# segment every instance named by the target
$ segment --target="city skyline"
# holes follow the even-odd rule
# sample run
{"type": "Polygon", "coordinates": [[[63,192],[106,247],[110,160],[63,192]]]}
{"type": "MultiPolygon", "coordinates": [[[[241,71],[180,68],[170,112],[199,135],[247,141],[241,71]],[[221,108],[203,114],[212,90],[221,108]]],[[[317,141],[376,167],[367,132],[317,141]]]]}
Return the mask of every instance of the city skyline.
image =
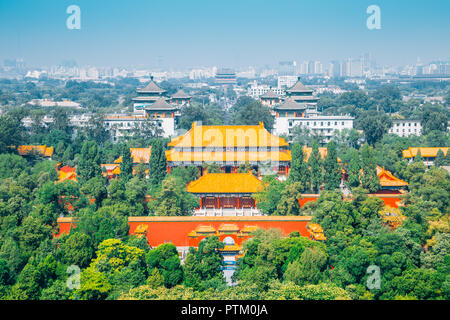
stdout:
{"type": "Polygon", "coordinates": [[[133,6],[102,1],[60,1],[56,4],[51,1],[22,1],[18,3],[0,0],[0,25],[3,31],[0,37],[0,59],[23,58],[31,67],[55,65],[65,60],[75,60],[80,65],[179,68],[202,66],[216,66],[232,67],[277,65],[279,61],[290,60],[319,60],[324,62],[356,58],[369,51],[379,64],[396,65],[414,64],[419,56],[424,61],[448,59],[450,55],[450,42],[444,40],[449,38],[450,23],[445,14],[450,8],[448,1],[435,0],[430,3],[399,1],[331,1],[284,1],[265,3],[250,0],[243,3],[235,1],[219,2],[191,1],[133,1],[133,6]],[[366,25],[368,6],[377,4],[381,11],[381,30],[369,30],[366,25]],[[66,22],[70,15],[65,10],[71,5],[78,5],[81,11],[81,28],[77,30],[67,29],[66,22]]]}

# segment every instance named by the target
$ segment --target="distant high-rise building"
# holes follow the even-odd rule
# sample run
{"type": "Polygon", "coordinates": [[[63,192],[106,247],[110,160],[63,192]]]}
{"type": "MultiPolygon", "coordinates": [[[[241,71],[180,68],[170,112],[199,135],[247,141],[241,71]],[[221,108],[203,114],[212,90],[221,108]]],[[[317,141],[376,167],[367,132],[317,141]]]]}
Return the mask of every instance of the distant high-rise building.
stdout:
{"type": "Polygon", "coordinates": [[[296,71],[296,67],[297,65],[296,61],[281,61],[280,63],[279,61],[278,74],[281,76],[291,76],[295,75],[296,71]]]}
{"type": "Polygon", "coordinates": [[[330,66],[328,72],[329,77],[338,78],[342,76],[341,64],[339,61],[335,60],[330,62],[330,66]]]}

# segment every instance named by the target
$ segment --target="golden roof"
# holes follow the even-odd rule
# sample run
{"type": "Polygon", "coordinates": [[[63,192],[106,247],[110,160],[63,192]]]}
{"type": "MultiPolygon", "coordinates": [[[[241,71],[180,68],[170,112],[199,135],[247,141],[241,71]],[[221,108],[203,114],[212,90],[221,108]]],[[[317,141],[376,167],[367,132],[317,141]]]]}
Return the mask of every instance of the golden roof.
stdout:
{"type": "Polygon", "coordinates": [[[238,232],[239,230],[238,226],[234,224],[224,224],[220,226],[218,230],[220,232],[238,232]]]}
{"type": "Polygon", "coordinates": [[[102,174],[103,176],[120,175],[120,164],[116,164],[101,164],[100,166],[106,170],[106,172],[105,173],[102,169],[102,174]]]}
{"type": "Polygon", "coordinates": [[[198,233],[215,233],[216,231],[216,229],[214,227],[210,226],[201,225],[199,226],[194,230],[198,233]]]}
{"type": "Polygon", "coordinates": [[[146,224],[141,224],[137,226],[135,230],[135,233],[140,234],[142,234],[146,232],[148,228],[148,225],[146,224]]]}
{"type": "Polygon", "coordinates": [[[396,177],[389,171],[377,166],[377,169],[376,167],[378,178],[379,176],[380,185],[384,187],[391,186],[407,186],[408,184],[407,182],[400,179],[396,177]]]}
{"type": "Polygon", "coordinates": [[[168,145],[170,147],[247,147],[279,147],[283,146],[287,148],[288,144],[284,139],[271,134],[264,126],[262,122],[258,125],[237,125],[207,126],[200,126],[195,123],[192,124],[192,127],[185,135],[174,138],[168,145]]]}
{"type": "Polygon", "coordinates": [[[317,234],[312,234],[313,239],[316,240],[321,241],[325,241],[326,239],[325,235],[322,233],[315,233],[317,234]]]}
{"type": "Polygon", "coordinates": [[[256,226],[246,226],[240,231],[243,233],[250,233],[255,231],[259,228],[256,226]]]}
{"type": "Polygon", "coordinates": [[[316,233],[323,233],[323,229],[322,228],[319,224],[315,223],[311,223],[307,225],[308,229],[313,232],[316,233]]]}
{"type": "Polygon", "coordinates": [[[182,151],[176,151],[171,149],[166,151],[166,157],[168,162],[236,162],[240,163],[251,162],[263,162],[269,160],[273,162],[291,162],[291,150],[269,151],[220,151],[216,152],[212,151],[194,151],[190,152],[182,151]]]}
{"type": "Polygon", "coordinates": [[[225,245],[224,248],[218,250],[221,251],[240,251],[241,249],[242,248],[238,245],[225,245]]]}
{"type": "Polygon", "coordinates": [[[424,157],[436,157],[437,154],[439,150],[442,150],[445,156],[449,147],[411,147],[407,149],[402,151],[403,157],[406,158],[412,158],[417,156],[419,150],[420,150],[421,156],[424,157]]]}
{"type": "Polygon", "coordinates": [[[58,171],[58,181],[56,182],[72,181],[78,182],[77,181],[77,177],[76,172],[68,172],[58,171]]]}
{"type": "MultiPolygon", "coordinates": [[[[148,148],[130,148],[131,158],[132,156],[133,162],[134,163],[144,163],[148,164],[150,162],[151,152],[151,146],[148,148]]],[[[121,163],[122,161],[122,156],[121,156],[115,160],[114,163],[121,163]]]]}
{"type": "Polygon", "coordinates": [[[259,191],[262,187],[261,181],[251,173],[208,173],[196,180],[191,182],[187,185],[186,190],[191,193],[217,193],[221,194],[226,193],[254,193],[259,191]]]}
{"type": "Polygon", "coordinates": [[[53,154],[54,149],[53,146],[48,147],[45,145],[21,145],[17,148],[19,155],[24,156],[32,154],[39,154],[45,157],[51,157],[53,154]]]}

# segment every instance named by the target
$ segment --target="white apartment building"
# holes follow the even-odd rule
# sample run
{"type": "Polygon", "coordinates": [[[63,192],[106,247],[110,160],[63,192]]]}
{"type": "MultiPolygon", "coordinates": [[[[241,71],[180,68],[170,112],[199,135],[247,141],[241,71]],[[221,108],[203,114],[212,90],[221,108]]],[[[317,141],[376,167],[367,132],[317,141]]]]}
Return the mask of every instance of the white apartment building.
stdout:
{"type": "Polygon", "coordinates": [[[422,128],[420,120],[400,119],[395,119],[391,122],[393,122],[393,126],[389,129],[388,133],[394,134],[402,137],[406,137],[412,135],[421,135],[422,131],[422,128]]]}
{"type": "Polygon", "coordinates": [[[303,117],[299,114],[289,113],[284,117],[276,117],[274,127],[274,135],[283,135],[291,137],[294,129],[297,126],[308,129],[312,132],[318,135],[323,135],[325,144],[329,142],[336,131],[351,130],[353,127],[354,118],[350,116],[323,116],[319,115],[311,117],[303,117]]]}
{"type": "Polygon", "coordinates": [[[107,114],[104,119],[106,128],[110,130],[111,135],[113,142],[116,142],[122,137],[130,135],[133,129],[140,126],[142,122],[147,121],[155,121],[157,125],[162,131],[162,137],[170,137],[175,135],[176,124],[175,119],[175,113],[173,117],[166,117],[160,116],[149,118],[148,116],[133,114],[107,114]]]}
{"type": "Polygon", "coordinates": [[[280,96],[284,96],[286,92],[282,89],[278,88],[273,88],[268,85],[258,85],[256,81],[254,81],[248,89],[247,92],[248,95],[253,98],[258,98],[263,95],[270,91],[272,91],[276,94],[280,96]]]}
{"type": "Polygon", "coordinates": [[[296,76],[292,76],[286,75],[288,76],[279,76],[277,80],[277,85],[279,89],[284,89],[289,88],[295,85],[295,84],[298,80],[298,77],[296,76]]]}

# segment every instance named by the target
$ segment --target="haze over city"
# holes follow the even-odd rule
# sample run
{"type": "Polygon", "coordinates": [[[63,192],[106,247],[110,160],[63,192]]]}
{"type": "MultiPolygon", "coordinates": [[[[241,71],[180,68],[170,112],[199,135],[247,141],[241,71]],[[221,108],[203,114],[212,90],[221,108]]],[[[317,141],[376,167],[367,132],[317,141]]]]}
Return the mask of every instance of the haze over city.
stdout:
{"type": "Polygon", "coordinates": [[[390,65],[414,64],[420,56],[421,61],[448,59],[450,55],[449,21],[450,2],[445,0],[427,1],[354,1],[322,0],[318,1],[286,0],[271,2],[249,0],[245,1],[145,1],[135,0],[130,2],[108,1],[47,1],[12,1],[0,0],[0,60],[21,58],[30,66],[38,67],[54,65],[68,59],[73,59],[80,65],[180,68],[217,65],[236,68],[240,67],[274,65],[283,60],[320,60],[325,62],[336,59],[355,58],[367,52],[371,53],[379,63],[390,65]],[[378,5],[381,11],[381,29],[369,30],[366,25],[368,7],[373,4],[378,5]],[[78,5],[81,11],[81,29],[69,30],[66,26],[66,21],[70,15],[65,10],[71,5],[78,5]]]}

